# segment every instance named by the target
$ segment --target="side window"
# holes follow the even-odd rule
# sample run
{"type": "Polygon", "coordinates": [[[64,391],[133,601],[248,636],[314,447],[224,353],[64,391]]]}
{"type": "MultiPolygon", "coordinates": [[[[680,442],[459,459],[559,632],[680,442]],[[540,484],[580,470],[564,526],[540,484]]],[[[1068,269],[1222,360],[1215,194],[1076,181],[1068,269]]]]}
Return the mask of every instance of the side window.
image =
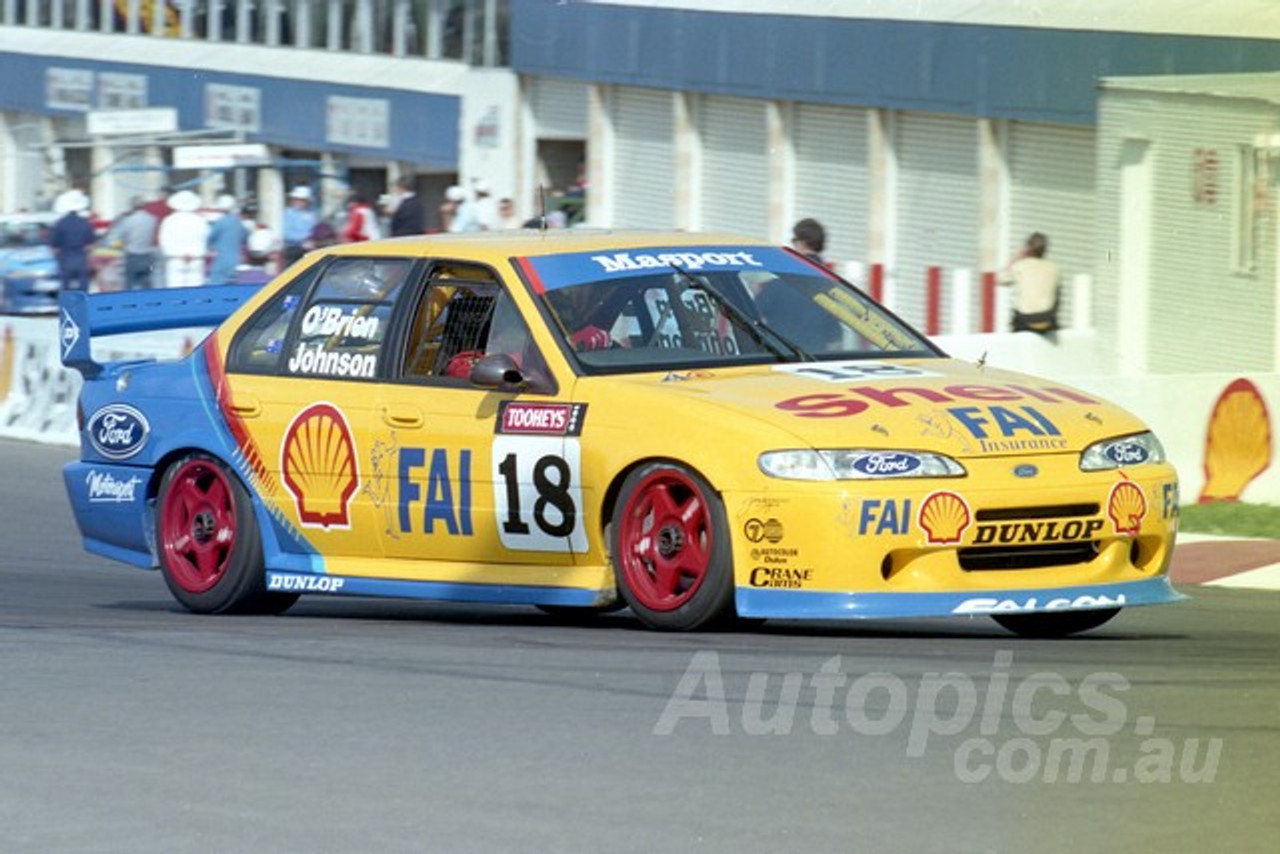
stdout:
{"type": "Polygon", "coordinates": [[[315,278],[314,268],[301,276],[261,308],[241,329],[231,349],[228,361],[228,370],[249,373],[272,373],[279,367],[289,328],[308,289],[315,278]]]}
{"type": "Polygon", "coordinates": [[[410,330],[403,370],[407,378],[451,378],[465,380],[476,362],[484,356],[494,353],[507,353],[530,377],[546,377],[545,364],[533,343],[529,330],[510,295],[490,278],[483,280],[470,270],[460,271],[455,268],[444,268],[431,278],[410,330]]]}
{"type": "Polygon", "coordinates": [[[371,379],[377,377],[383,342],[390,328],[393,305],[413,265],[411,258],[344,258],[336,259],[325,268],[297,322],[283,367],[286,374],[338,378],[371,379]]]}

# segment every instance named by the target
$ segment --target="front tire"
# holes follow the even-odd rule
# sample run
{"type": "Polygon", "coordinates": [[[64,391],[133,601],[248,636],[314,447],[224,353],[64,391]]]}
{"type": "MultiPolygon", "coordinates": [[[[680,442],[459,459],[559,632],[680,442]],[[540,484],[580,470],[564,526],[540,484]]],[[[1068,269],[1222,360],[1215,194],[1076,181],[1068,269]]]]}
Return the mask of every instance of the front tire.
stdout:
{"type": "Polygon", "coordinates": [[[732,614],[733,568],[727,521],[722,502],[708,482],[692,470],[675,463],[651,463],[632,471],[624,481],[612,519],[610,545],[619,592],[636,615],[649,628],[680,631],[693,630],[732,614]]]}
{"type": "Polygon", "coordinates": [[[184,607],[196,613],[281,613],[297,600],[297,594],[270,593],[266,590],[263,551],[251,498],[236,476],[222,463],[204,454],[193,454],[178,460],[165,471],[160,486],[157,505],[157,533],[161,570],[170,592],[184,607]]]}
{"type": "Polygon", "coordinates": [[[1121,608],[1095,610],[1022,614],[1009,614],[993,615],[993,619],[1002,627],[1021,636],[1033,638],[1058,638],[1076,634],[1101,626],[1119,613],[1121,608]]]}

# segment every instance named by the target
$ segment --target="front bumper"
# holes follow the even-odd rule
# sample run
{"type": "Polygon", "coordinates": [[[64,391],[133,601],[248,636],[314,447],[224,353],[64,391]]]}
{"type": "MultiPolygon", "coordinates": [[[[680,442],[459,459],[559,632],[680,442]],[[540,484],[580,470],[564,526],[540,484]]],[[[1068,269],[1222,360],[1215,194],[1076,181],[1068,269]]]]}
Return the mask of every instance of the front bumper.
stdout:
{"type": "Polygon", "coordinates": [[[1109,609],[1178,602],[1187,598],[1173,589],[1166,575],[1142,581],[1048,588],[1011,589],[977,595],[971,592],[866,593],[789,590],[738,587],[735,596],[737,613],[743,617],[811,619],[857,619],[966,616],[1109,609]]]}
{"type": "Polygon", "coordinates": [[[1176,534],[1178,497],[1176,472],[1166,463],[1124,471],[1080,472],[1074,454],[1034,458],[996,458],[965,462],[970,474],[962,478],[864,481],[817,484],[773,481],[764,492],[728,492],[725,498],[734,547],[735,584],[739,614],[754,616],[822,618],[931,616],[1112,608],[1179,600],[1166,578],[1176,534]],[[1009,472],[1027,462],[1035,462],[1036,478],[1018,478],[1009,472]]]}

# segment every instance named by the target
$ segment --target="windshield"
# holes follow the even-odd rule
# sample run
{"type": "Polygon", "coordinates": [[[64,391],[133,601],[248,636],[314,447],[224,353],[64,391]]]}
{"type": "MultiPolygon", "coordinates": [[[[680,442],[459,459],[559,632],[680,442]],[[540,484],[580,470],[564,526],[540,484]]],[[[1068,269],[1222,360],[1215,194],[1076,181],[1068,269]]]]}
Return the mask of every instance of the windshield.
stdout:
{"type": "Polygon", "coordinates": [[[525,258],[556,331],[587,371],[624,371],[865,358],[936,356],[940,353],[922,337],[845,281],[784,251],[771,247],[685,247],[525,258]]]}

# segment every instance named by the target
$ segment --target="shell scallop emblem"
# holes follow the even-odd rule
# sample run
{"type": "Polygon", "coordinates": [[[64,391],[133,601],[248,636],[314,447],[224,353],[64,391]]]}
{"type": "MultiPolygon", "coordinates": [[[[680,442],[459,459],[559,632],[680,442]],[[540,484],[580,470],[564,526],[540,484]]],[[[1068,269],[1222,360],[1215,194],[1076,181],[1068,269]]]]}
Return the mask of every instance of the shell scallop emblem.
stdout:
{"type": "Polygon", "coordinates": [[[926,534],[928,544],[948,544],[960,542],[962,535],[970,524],[972,517],[967,503],[958,495],[951,492],[936,492],[929,495],[921,504],[918,516],[918,524],[926,534]]]}
{"type": "Polygon", "coordinates": [[[1132,536],[1137,536],[1147,511],[1147,503],[1141,488],[1127,480],[1118,483],[1112,488],[1108,502],[1108,513],[1117,534],[1132,536]]]}
{"type": "Polygon", "coordinates": [[[1257,387],[1247,379],[1240,378],[1229,384],[1220,395],[1212,411],[1207,428],[1203,468],[1205,480],[1199,499],[1200,503],[1222,500],[1237,500],[1248,485],[1270,465],[1272,455],[1270,419],[1266,405],[1257,387]]]}
{"type": "Polygon", "coordinates": [[[329,528],[350,528],[349,504],[359,485],[359,475],[353,438],[346,418],[338,408],[328,403],[317,403],[298,413],[286,432],[281,451],[281,468],[286,486],[293,495],[301,524],[305,526],[329,528]]]}

